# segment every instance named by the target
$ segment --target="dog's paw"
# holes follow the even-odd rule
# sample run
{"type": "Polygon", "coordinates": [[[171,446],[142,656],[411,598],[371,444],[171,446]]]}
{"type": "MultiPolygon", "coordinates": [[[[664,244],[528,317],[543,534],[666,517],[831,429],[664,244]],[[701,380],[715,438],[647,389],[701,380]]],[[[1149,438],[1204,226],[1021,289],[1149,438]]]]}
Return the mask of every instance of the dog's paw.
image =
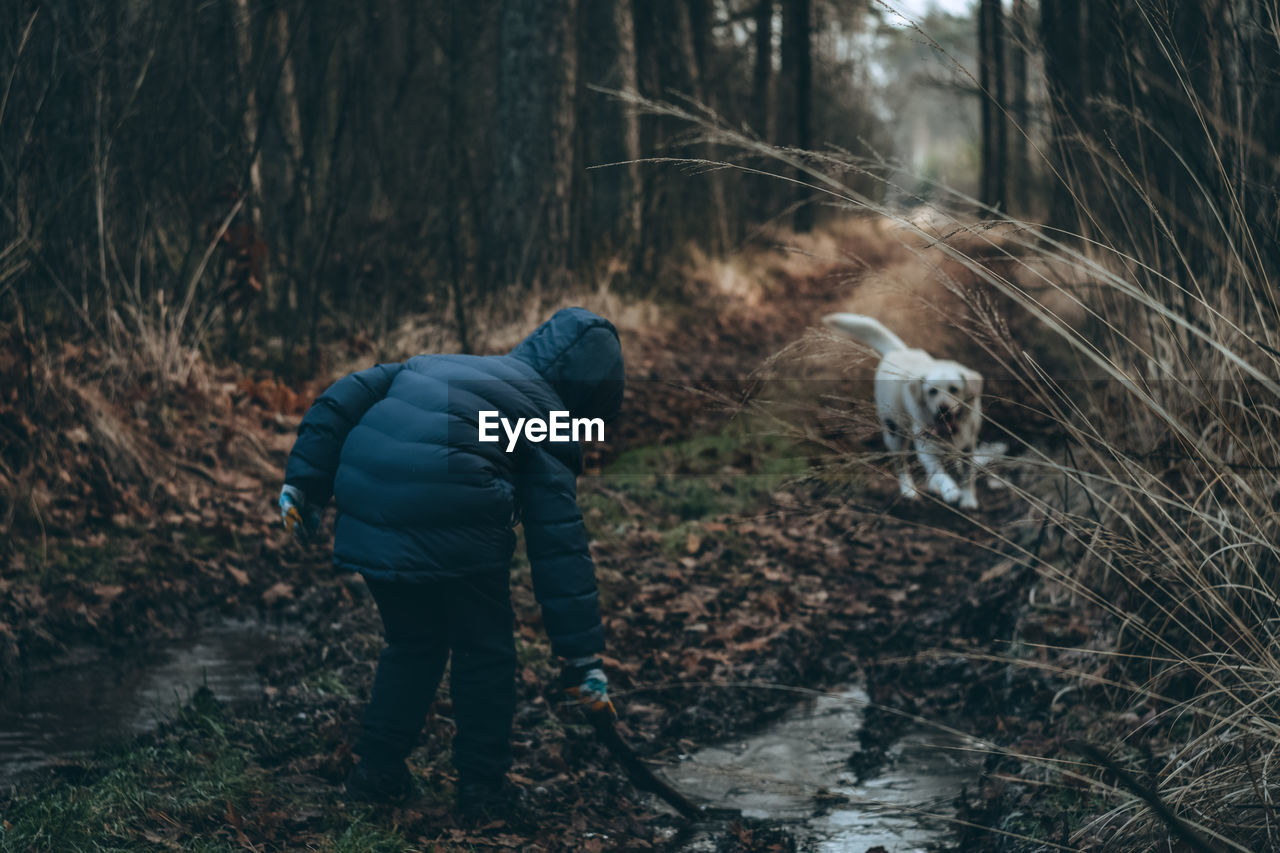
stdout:
{"type": "Polygon", "coordinates": [[[931,491],[939,496],[947,503],[954,504],[960,501],[962,497],[962,491],[951,477],[943,473],[938,473],[931,477],[928,484],[931,491]]]}
{"type": "Polygon", "coordinates": [[[905,476],[900,478],[899,485],[900,495],[907,500],[914,500],[918,498],[919,494],[917,489],[911,478],[905,476]]]}
{"type": "Polygon", "coordinates": [[[975,495],[971,490],[963,492],[959,501],[959,508],[967,510],[977,510],[979,506],[975,495]]]}

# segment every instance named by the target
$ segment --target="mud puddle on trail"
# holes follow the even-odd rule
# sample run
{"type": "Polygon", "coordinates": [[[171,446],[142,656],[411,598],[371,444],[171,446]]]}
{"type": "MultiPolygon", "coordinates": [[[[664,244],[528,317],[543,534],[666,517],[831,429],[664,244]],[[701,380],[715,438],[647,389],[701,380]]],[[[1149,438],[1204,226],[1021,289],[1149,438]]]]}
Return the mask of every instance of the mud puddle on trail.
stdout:
{"type": "Polygon", "coordinates": [[[232,702],[258,699],[265,688],[257,669],[260,661],[277,648],[281,638],[296,633],[296,629],[252,620],[225,621],[204,628],[191,638],[176,640],[148,653],[115,660],[83,649],[68,665],[31,673],[6,685],[0,692],[0,785],[8,786],[24,773],[72,759],[78,754],[151,729],[172,716],[201,686],[207,686],[219,701],[232,702]]]}
{"type": "MultiPolygon", "coordinates": [[[[740,809],[745,817],[775,821],[788,827],[797,837],[800,850],[827,853],[861,853],[881,847],[887,853],[914,853],[945,848],[952,832],[946,818],[954,814],[954,802],[962,787],[977,778],[982,756],[964,739],[922,725],[909,728],[887,751],[889,760],[878,775],[859,784],[848,766],[848,757],[859,749],[858,733],[868,695],[857,687],[838,694],[825,694],[795,709],[763,731],[741,740],[701,750],[663,771],[677,788],[713,806],[740,809]]],[[[711,836],[696,836],[684,848],[687,852],[716,849],[711,836]]]]}

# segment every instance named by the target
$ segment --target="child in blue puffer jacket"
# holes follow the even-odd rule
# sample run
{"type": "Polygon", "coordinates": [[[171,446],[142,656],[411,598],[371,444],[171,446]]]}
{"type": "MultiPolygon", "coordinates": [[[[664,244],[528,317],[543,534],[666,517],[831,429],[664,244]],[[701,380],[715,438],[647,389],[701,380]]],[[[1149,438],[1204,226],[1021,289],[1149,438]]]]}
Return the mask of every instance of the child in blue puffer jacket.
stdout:
{"type": "Polygon", "coordinates": [[[604,646],[593,563],[576,497],[576,476],[582,471],[582,449],[578,441],[480,441],[480,412],[496,412],[511,422],[566,411],[573,417],[611,419],[621,406],[625,373],[617,331],[608,321],[582,308],[561,309],[506,356],[422,355],[397,364],[383,364],[342,378],[323,393],[303,418],[287,467],[280,503],[285,525],[304,540],[315,533],[321,509],[332,495],[337,506],[334,540],[334,564],[362,574],[378,606],[386,636],[356,751],[361,760],[346,782],[351,797],[386,801],[407,795],[412,781],[404,762],[415,743],[451,654],[451,691],[456,723],[453,751],[460,811],[478,817],[507,811],[517,794],[504,779],[511,762],[510,737],[515,701],[515,655],[509,569],[516,541],[513,527],[522,520],[535,594],[554,653],[564,658],[563,679],[569,693],[593,711],[613,713],[599,656],[604,646]]]}

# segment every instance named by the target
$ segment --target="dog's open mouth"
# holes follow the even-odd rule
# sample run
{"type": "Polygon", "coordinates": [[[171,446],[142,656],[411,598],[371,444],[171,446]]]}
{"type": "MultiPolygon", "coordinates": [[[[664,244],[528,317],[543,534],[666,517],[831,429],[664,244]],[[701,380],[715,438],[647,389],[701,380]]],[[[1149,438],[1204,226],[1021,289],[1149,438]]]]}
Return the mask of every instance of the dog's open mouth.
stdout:
{"type": "Polygon", "coordinates": [[[935,419],[934,430],[939,437],[948,438],[952,437],[956,431],[956,418],[954,413],[948,411],[939,413],[935,419]]]}

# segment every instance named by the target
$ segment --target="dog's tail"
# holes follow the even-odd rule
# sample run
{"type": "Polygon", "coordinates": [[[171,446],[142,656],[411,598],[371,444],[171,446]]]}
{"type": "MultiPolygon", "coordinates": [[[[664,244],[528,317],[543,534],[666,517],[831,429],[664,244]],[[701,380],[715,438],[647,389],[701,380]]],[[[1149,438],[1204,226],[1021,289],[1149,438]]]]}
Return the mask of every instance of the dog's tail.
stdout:
{"type": "Polygon", "coordinates": [[[882,356],[892,351],[906,349],[906,344],[897,336],[876,319],[868,316],[849,313],[835,313],[824,316],[823,322],[833,329],[847,336],[860,341],[876,349],[882,356]]]}

